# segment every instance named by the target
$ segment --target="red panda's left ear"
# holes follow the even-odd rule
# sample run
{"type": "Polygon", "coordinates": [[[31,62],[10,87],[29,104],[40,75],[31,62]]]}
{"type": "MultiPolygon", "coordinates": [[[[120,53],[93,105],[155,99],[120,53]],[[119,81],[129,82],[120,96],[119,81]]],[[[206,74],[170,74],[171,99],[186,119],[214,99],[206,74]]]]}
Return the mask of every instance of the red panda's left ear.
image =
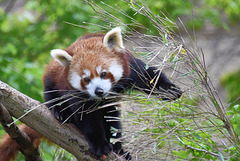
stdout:
{"type": "Polygon", "coordinates": [[[107,33],[104,37],[103,42],[103,46],[104,46],[111,50],[111,49],[115,49],[119,51],[124,49],[123,42],[122,38],[121,29],[120,27],[117,27],[113,29],[107,33]]]}
{"type": "Polygon", "coordinates": [[[71,62],[72,58],[72,56],[68,54],[65,50],[57,49],[51,50],[51,53],[50,53],[53,58],[58,61],[61,65],[65,67],[66,66],[71,62]]]}

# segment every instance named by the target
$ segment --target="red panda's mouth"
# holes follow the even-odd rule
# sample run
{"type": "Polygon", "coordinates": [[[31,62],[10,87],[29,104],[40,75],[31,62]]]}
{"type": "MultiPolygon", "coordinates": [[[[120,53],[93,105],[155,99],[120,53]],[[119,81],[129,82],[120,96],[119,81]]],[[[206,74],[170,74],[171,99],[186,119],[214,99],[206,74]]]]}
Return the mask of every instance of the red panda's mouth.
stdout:
{"type": "Polygon", "coordinates": [[[100,100],[106,99],[108,95],[107,93],[101,96],[96,96],[98,95],[94,96],[91,96],[91,99],[100,100]]]}
{"type": "Polygon", "coordinates": [[[90,83],[89,81],[89,84],[85,86],[88,93],[92,98],[102,98],[106,97],[109,91],[111,91],[112,87],[112,83],[110,79],[102,79],[99,77],[92,79],[90,83]]]}

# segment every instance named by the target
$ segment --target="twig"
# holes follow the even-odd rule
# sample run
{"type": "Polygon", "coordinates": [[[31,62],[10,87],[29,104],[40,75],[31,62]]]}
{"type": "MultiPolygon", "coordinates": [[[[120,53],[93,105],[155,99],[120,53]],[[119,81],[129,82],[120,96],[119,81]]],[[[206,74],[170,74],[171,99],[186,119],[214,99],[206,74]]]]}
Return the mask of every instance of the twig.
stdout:
{"type": "Polygon", "coordinates": [[[202,149],[196,148],[186,144],[176,135],[175,135],[178,140],[187,148],[188,148],[199,151],[212,155],[215,157],[219,157],[219,155],[215,153],[202,149]]]}

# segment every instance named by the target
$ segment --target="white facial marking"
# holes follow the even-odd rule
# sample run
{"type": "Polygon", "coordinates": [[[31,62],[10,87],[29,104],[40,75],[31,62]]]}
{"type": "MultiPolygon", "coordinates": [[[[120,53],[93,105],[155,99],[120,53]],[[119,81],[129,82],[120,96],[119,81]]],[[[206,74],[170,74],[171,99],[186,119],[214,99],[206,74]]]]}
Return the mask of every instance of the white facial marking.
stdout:
{"type": "Polygon", "coordinates": [[[81,90],[82,89],[80,83],[81,78],[76,72],[72,72],[69,76],[68,80],[72,87],[76,89],[81,90]]]}
{"type": "Polygon", "coordinates": [[[120,64],[116,62],[112,62],[110,65],[109,70],[109,72],[113,75],[116,82],[120,80],[123,75],[123,68],[120,64]]]}
{"type": "Polygon", "coordinates": [[[102,70],[102,66],[98,66],[96,69],[97,73],[100,75],[102,70]]]}
{"type": "Polygon", "coordinates": [[[98,86],[100,88],[103,89],[104,94],[106,94],[110,91],[112,87],[112,83],[111,83],[110,79],[102,79],[99,77],[95,77],[97,78],[92,79],[90,83],[87,86],[86,84],[87,91],[92,97],[96,97],[95,91],[98,86]]]}
{"type": "Polygon", "coordinates": [[[91,76],[91,72],[87,69],[85,69],[84,72],[87,77],[90,77],[91,76]]]}

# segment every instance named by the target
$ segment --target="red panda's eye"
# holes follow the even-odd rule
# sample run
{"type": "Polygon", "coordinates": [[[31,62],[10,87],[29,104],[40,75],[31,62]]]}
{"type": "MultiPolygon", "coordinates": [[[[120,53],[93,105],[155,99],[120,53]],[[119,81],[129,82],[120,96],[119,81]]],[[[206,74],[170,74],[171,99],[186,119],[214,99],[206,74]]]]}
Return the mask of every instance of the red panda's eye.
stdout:
{"type": "Polygon", "coordinates": [[[106,72],[102,72],[100,75],[101,78],[105,78],[107,75],[107,73],[106,72]]]}
{"type": "Polygon", "coordinates": [[[89,77],[85,77],[84,79],[85,83],[89,83],[90,82],[90,78],[89,77]]]}

